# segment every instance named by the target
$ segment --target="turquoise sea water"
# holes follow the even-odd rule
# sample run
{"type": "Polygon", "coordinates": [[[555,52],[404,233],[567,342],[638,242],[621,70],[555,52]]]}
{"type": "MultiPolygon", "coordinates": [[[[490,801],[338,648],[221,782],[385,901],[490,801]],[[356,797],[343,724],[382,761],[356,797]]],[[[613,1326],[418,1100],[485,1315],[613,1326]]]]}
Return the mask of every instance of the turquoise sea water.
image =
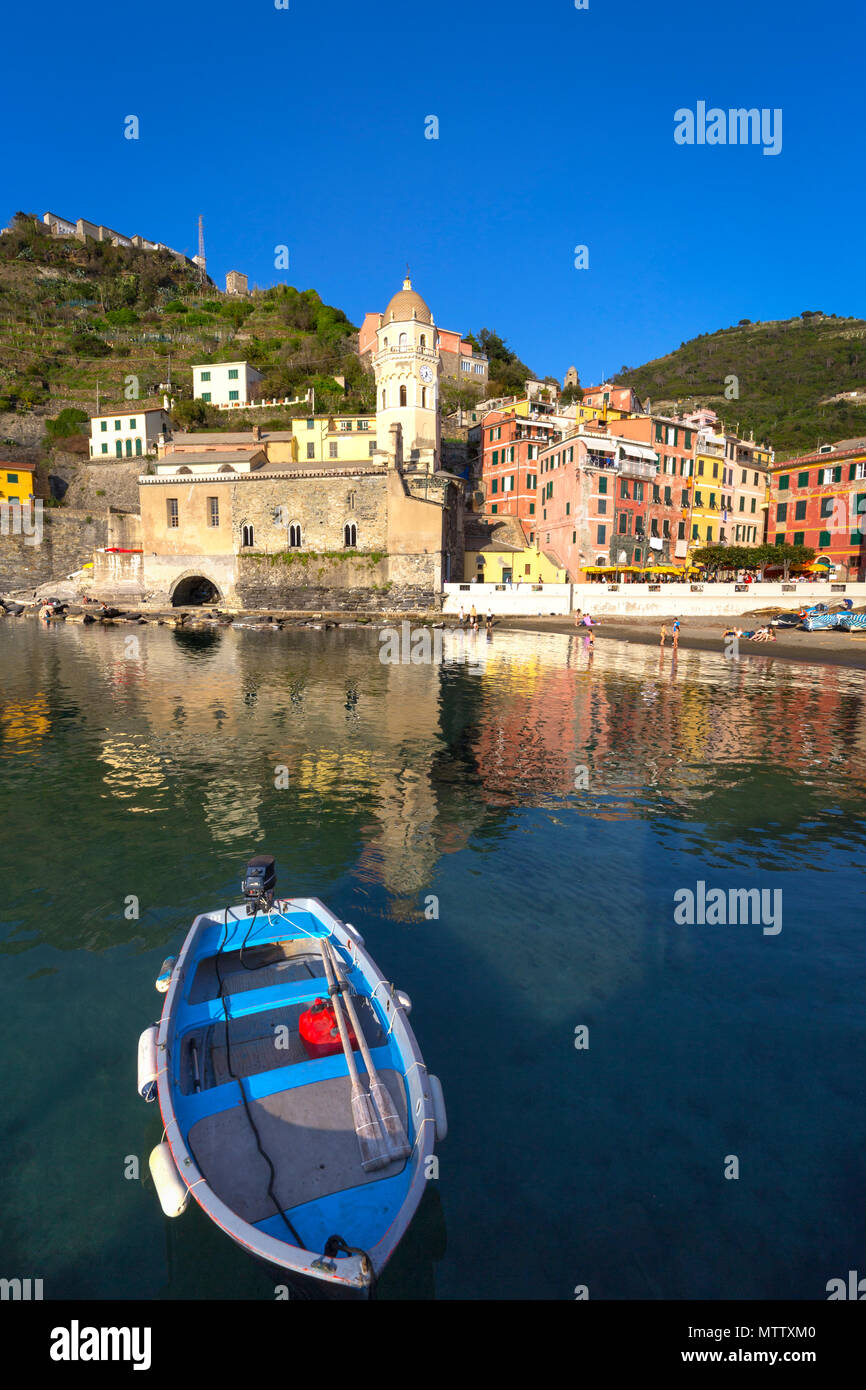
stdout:
{"type": "Polygon", "coordinates": [[[382,665],[375,632],[175,633],[163,628],[45,628],[10,619],[0,626],[0,876],[2,887],[3,1133],[0,1275],[44,1279],[45,1298],[273,1298],[273,1281],[192,1207],[175,1223],[162,1218],[146,1166],[161,1129],[158,1111],[135,1094],[136,1039],[162,1005],[152,985],[164,956],[177,951],[196,911],[236,901],[241,868],[251,853],[275,853],[282,894],[315,894],[360,929],[383,972],[414,999],[413,1024],[429,1067],[443,1079],[451,1130],[417,1219],[379,1286],[381,1298],[570,1298],[584,1284],[591,1298],[813,1298],[863,1260],[864,864],[865,723],[861,673],[682,652],[676,665],[652,648],[529,633],[447,637],[439,665],[382,665]],[[678,925],[673,895],[702,881],[709,887],[782,890],[782,931],[767,935],[760,924],[678,925]],[[588,1049],[574,1047],[578,1027],[588,1027],[588,1049]],[[143,1179],[124,1177],[137,1156],[143,1179]]]}

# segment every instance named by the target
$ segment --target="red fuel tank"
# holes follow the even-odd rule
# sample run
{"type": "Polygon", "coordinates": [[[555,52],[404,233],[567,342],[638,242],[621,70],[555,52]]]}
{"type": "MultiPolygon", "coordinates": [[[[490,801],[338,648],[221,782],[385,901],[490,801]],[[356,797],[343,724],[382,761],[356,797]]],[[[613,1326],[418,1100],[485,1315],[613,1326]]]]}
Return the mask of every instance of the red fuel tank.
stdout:
{"type": "MultiPolygon", "coordinates": [[[[332,1055],[342,1052],[342,1045],[333,1007],[328,1000],[317,998],[313,1005],[299,1016],[299,1030],[302,1041],[309,1057],[314,1058],[332,1055]]],[[[349,1026],[348,1035],[353,1050],[357,1049],[357,1040],[353,1030],[349,1026]]]]}

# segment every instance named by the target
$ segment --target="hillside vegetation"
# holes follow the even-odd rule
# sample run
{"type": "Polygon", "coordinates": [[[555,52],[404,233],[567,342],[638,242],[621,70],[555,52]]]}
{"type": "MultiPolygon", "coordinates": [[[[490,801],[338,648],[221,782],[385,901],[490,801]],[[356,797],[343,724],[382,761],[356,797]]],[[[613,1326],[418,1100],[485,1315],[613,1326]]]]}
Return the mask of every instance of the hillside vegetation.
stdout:
{"type": "MultiPolygon", "coordinates": [[[[220,294],[209,280],[202,285],[197,268],[164,253],[49,236],[35,218],[19,213],[0,240],[0,411],[57,415],[70,406],[95,411],[97,384],[101,409],[123,404],[127,377],[137,376],[140,400],[157,395],[170,376],[173,397],[180,402],[192,396],[192,363],[247,359],[265,374],[258,391],[264,398],[294,398],[315,387],[317,410],[364,411],[374,408],[373,374],[363,371],[357,353],[356,329],[341,310],[325,304],[314,290],[301,291],[282,284],[242,299],[220,294]],[[346,391],[333,378],[344,375],[346,391]]],[[[212,411],[213,424],[231,426],[227,414],[212,411]]]]}
{"type": "Polygon", "coordinates": [[[741,434],[753,431],[756,439],[774,445],[777,459],[812,451],[820,444],[866,434],[866,321],[808,311],[790,320],[752,323],[744,320],[736,326],[697,336],[669,354],[637,368],[623,367],[614,380],[633,386],[641,399],[649,397],[655,410],[706,404],[716,410],[726,426],[738,427],[741,434]],[[737,377],[736,383],[728,383],[729,392],[738,389],[738,398],[726,399],[726,378],[737,377]],[[846,392],[857,392],[857,397],[835,401],[830,398],[846,392]]]}
{"type": "MultiPolygon", "coordinates": [[[[263,372],[257,395],[301,402],[269,412],[271,428],[307,411],[306,393],[313,388],[317,412],[368,413],[375,409],[374,377],[359,360],[357,330],[341,309],[325,304],[316,292],[281,284],[243,298],[223,295],[190,264],[163,253],[51,236],[36,217],[19,212],[0,239],[0,412],[18,422],[1,443],[45,450],[63,441],[67,426],[75,449],[81,453],[84,416],[101,409],[159,396],[170,379],[178,421],[190,427],[235,429],[248,417],[192,402],[192,364],[243,359],[263,372]],[[138,397],[126,394],[129,377],[136,378],[138,397]],[[43,417],[62,421],[46,434],[43,417]]],[[[774,445],[780,459],[841,438],[866,435],[866,321],[809,311],[792,320],[741,324],[695,338],[668,355],[636,368],[623,367],[615,380],[629,384],[658,411],[707,404],[716,409],[726,425],[774,445]],[[738,396],[725,398],[726,381],[735,376],[738,396]]],[[[534,373],[495,331],[485,328],[467,338],[489,358],[489,396],[517,393],[534,373]]],[[[443,379],[441,393],[442,413],[478,402],[476,389],[443,379]]]]}

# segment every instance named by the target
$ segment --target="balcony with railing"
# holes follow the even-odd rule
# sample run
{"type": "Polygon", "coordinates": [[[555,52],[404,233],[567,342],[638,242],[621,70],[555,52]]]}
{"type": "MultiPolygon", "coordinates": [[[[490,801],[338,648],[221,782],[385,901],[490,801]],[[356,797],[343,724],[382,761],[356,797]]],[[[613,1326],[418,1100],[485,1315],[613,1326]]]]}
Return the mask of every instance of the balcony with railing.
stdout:
{"type": "Polygon", "coordinates": [[[658,471],[657,463],[625,456],[618,459],[617,469],[623,477],[651,481],[655,479],[658,471]]]}

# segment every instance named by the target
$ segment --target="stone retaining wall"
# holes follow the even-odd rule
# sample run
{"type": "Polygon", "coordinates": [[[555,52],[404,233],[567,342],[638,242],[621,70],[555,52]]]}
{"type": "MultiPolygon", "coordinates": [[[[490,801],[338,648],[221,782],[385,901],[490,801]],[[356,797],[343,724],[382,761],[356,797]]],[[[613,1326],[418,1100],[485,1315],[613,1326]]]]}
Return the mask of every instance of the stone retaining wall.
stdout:
{"type": "Polygon", "coordinates": [[[378,609],[401,611],[440,608],[441,596],[436,593],[435,558],[421,555],[397,556],[350,556],[339,558],[288,553],[272,556],[241,555],[238,559],[234,598],[245,609],[274,608],[308,611],[352,611],[378,609]]]}
{"type": "Polygon", "coordinates": [[[0,592],[34,589],[39,585],[61,580],[93,559],[94,551],[107,543],[108,515],[67,509],[44,508],[42,512],[42,536],[38,543],[33,543],[35,537],[22,534],[0,534],[0,592]]]}

